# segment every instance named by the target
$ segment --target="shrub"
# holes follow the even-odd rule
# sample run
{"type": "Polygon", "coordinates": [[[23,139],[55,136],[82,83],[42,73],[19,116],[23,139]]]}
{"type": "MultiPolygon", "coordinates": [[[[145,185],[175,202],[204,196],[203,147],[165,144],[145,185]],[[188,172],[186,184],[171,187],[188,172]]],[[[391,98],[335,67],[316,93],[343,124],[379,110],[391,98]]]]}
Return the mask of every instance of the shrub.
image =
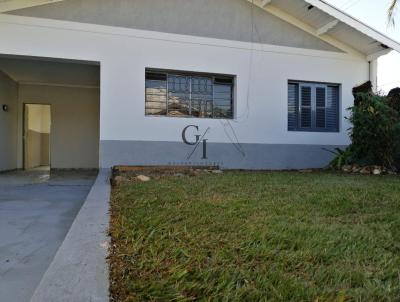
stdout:
{"type": "MultiPolygon", "coordinates": [[[[393,88],[389,93],[387,97],[388,99],[388,105],[395,110],[400,114],[400,88],[393,88]]],[[[397,148],[395,156],[395,165],[398,170],[400,170],[400,143],[398,143],[397,146],[397,148]]]]}
{"type": "Polygon", "coordinates": [[[372,88],[372,82],[370,81],[368,81],[363,84],[358,86],[357,86],[352,89],[352,93],[354,97],[355,100],[354,101],[355,106],[359,106],[358,105],[362,100],[362,99],[361,95],[364,93],[371,93],[371,95],[373,91],[372,88]]]}
{"type": "Polygon", "coordinates": [[[343,166],[352,164],[353,162],[352,154],[350,146],[344,150],[337,148],[333,151],[326,149],[325,150],[335,155],[335,158],[331,161],[330,166],[330,168],[334,169],[338,169],[340,170],[343,166]]]}
{"type": "Polygon", "coordinates": [[[400,88],[395,88],[390,91],[387,97],[388,101],[388,105],[399,113],[400,113],[400,88]]]}
{"type": "Polygon", "coordinates": [[[399,147],[400,130],[399,113],[388,105],[387,98],[369,93],[361,93],[357,95],[358,102],[357,106],[350,108],[351,114],[350,120],[353,126],[351,133],[352,144],[350,147],[351,157],[355,164],[366,165],[379,165],[392,168],[395,164],[396,153],[399,147]]]}

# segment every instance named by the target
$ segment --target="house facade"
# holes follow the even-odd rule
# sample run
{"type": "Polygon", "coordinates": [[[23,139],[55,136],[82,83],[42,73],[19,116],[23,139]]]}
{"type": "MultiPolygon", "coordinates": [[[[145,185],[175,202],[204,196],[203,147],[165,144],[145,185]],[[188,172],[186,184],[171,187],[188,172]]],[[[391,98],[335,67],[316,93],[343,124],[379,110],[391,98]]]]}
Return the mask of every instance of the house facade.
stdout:
{"type": "Polygon", "coordinates": [[[377,59],[393,50],[400,51],[399,44],[322,1],[312,0],[112,0],[27,1],[23,4],[10,0],[0,3],[0,105],[6,105],[0,113],[0,171],[24,168],[31,148],[27,144],[26,104],[43,104],[51,106],[51,124],[49,138],[49,164],[54,169],[107,168],[118,165],[217,165],[225,169],[290,169],[319,168],[327,165],[333,156],[328,150],[349,145],[347,108],[353,105],[352,88],[370,80],[377,87],[377,59]]]}

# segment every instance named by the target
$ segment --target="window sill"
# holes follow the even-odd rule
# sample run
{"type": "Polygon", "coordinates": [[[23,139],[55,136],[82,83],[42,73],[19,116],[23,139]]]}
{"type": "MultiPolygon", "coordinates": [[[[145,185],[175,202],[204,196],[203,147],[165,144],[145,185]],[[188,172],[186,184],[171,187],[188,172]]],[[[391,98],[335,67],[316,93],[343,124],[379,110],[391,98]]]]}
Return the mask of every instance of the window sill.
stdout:
{"type": "Polygon", "coordinates": [[[292,132],[307,133],[331,133],[335,134],[340,133],[342,132],[338,130],[332,131],[333,130],[328,130],[320,129],[322,130],[312,129],[314,130],[306,129],[298,129],[294,130],[288,130],[288,132],[292,132]]]}

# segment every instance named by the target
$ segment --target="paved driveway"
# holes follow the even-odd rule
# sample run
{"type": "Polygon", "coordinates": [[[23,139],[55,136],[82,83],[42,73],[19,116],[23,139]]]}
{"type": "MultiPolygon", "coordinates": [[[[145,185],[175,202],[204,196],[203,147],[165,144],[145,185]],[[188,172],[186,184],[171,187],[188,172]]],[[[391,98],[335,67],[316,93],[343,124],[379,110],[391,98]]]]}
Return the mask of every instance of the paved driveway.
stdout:
{"type": "Polygon", "coordinates": [[[44,172],[15,172],[11,173],[0,174],[0,301],[14,302],[28,302],[31,297],[65,237],[75,217],[79,211],[95,179],[96,173],[90,172],[64,172],[56,173],[50,177],[44,172]]]}

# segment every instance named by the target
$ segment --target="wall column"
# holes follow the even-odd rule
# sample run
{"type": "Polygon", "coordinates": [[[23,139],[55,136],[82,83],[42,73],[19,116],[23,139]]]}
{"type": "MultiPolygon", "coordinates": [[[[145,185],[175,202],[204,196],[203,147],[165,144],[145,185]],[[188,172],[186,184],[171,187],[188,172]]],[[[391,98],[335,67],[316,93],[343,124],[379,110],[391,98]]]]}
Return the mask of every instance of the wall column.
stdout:
{"type": "Polygon", "coordinates": [[[369,62],[369,80],[370,80],[372,84],[372,88],[374,92],[378,92],[378,75],[377,77],[378,71],[378,60],[376,59],[369,62]]]}

